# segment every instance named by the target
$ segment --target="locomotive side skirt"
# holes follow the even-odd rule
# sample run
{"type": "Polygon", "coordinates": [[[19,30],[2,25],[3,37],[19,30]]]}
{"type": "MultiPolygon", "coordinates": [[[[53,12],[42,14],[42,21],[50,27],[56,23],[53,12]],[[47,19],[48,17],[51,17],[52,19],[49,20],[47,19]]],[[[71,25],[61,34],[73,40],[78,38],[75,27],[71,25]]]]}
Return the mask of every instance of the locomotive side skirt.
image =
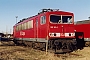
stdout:
{"type": "Polygon", "coordinates": [[[34,38],[15,38],[15,40],[21,40],[30,41],[41,42],[47,42],[49,41],[43,38],[36,38],[38,39],[34,38]]]}
{"type": "Polygon", "coordinates": [[[84,38],[84,41],[90,41],[90,38],[84,38]]]}

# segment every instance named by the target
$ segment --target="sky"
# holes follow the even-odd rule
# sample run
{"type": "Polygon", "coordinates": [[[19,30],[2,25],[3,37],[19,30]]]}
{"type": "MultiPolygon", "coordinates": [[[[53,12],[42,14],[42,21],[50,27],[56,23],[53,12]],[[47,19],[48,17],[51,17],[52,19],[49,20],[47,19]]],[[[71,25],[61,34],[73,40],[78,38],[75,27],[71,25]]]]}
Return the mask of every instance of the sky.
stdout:
{"type": "Polygon", "coordinates": [[[13,31],[13,26],[15,25],[16,21],[16,16],[18,16],[17,21],[19,21],[24,18],[28,18],[28,17],[36,15],[41,9],[46,8],[59,9],[63,11],[73,12],[74,14],[74,20],[76,21],[83,20],[87,20],[90,15],[90,0],[0,0],[0,32],[4,32],[5,34],[6,30],[9,34],[10,33],[13,31]]]}

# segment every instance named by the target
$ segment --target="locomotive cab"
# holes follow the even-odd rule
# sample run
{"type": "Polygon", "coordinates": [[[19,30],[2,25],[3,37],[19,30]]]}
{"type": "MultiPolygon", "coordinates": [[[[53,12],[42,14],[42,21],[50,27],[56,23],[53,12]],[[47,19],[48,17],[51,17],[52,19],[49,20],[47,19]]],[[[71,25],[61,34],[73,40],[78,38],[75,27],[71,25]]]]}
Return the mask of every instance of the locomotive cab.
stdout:
{"type": "Polygon", "coordinates": [[[53,44],[49,47],[50,49],[52,45],[54,49],[55,47],[56,51],[55,49],[56,53],[57,51],[61,52],[60,51],[66,52],[67,50],[70,51],[71,51],[77,48],[75,48],[76,42],[75,38],[74,25],[74,18],[73,13],[71,13],[67,12],[69,13],[65,12],[59,11],[54,13],[53,11],[49,16],[49,44],[53,44]]]}
{"type": "Polygon", "coordinates": [[[75,36],[74,29],[73,25],[74,27],[73,22],[73,16],[67,16],[63,15],[65,16],[61,15],[50,15],[50,19],[49,30],[49,35],[51,39],[52,37],[56,38],[54,37],[58,38],[56,37],[61,38],[74,38],[75,36]]]}

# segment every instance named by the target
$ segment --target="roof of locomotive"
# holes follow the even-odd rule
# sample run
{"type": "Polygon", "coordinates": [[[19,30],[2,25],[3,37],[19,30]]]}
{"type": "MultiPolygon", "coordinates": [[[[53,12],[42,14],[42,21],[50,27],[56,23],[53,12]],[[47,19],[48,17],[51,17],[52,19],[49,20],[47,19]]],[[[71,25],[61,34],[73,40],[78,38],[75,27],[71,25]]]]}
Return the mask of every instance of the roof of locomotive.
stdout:
{"type": "Polygon", "coordinates": [[[83,20],[82,21],[78,21],[74,24],[90,24],[90,20],[83,20]]]}
{"type": "Polygon", "coordinates": [[[17,23],[13,26],[15,26],[23,22],[28,20],[29,19],[33,18],[41,14],[50,13],[54,13],[52,14],[60,12],[66,14],[72,14],[73,16],[73,13],[71,12],[61,11],[58,9],[43,9],[40,11],[39,12],[37,15],[26,18],[25,18],[21,20],[17,23]]]}

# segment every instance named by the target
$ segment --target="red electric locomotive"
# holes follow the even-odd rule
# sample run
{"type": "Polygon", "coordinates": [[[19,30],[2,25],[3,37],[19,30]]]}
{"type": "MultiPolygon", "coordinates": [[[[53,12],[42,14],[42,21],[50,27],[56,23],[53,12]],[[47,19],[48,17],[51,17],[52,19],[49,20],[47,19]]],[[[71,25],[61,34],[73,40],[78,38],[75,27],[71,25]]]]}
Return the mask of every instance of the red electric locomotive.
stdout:
{"type": "MultiPolygon", "coordinates": [[[[90,29],[89,26],[90,28],[90,20],[83,20],[81,21],[77,21],[75,25],[76,32],[77,34],[76,35],[79,39],[83,39],[84,41],[85,46],[90,46],[90,31],[89,33],[90,29]]],[[[81,44],[82,44],[82,43],[81,42],[81,44]]]]}
{"type": "Polygon", "coordinates": [[[76,46],[76,42],[74,28],[74,14],[70,12],[60,11],[58,10],[60,9],[41,9],[43,10],[36,15],[25,19],[22,19],[21,21],[14,25],[13,29],[14,41],[15,44],[22,44],[34,47],[35,48],[46,49],[47,52],[47,50],[50,51],[48,50],[52,51],[50,50],[57,52],[65,52],[72,51],[74,50],[76,46]]]}

